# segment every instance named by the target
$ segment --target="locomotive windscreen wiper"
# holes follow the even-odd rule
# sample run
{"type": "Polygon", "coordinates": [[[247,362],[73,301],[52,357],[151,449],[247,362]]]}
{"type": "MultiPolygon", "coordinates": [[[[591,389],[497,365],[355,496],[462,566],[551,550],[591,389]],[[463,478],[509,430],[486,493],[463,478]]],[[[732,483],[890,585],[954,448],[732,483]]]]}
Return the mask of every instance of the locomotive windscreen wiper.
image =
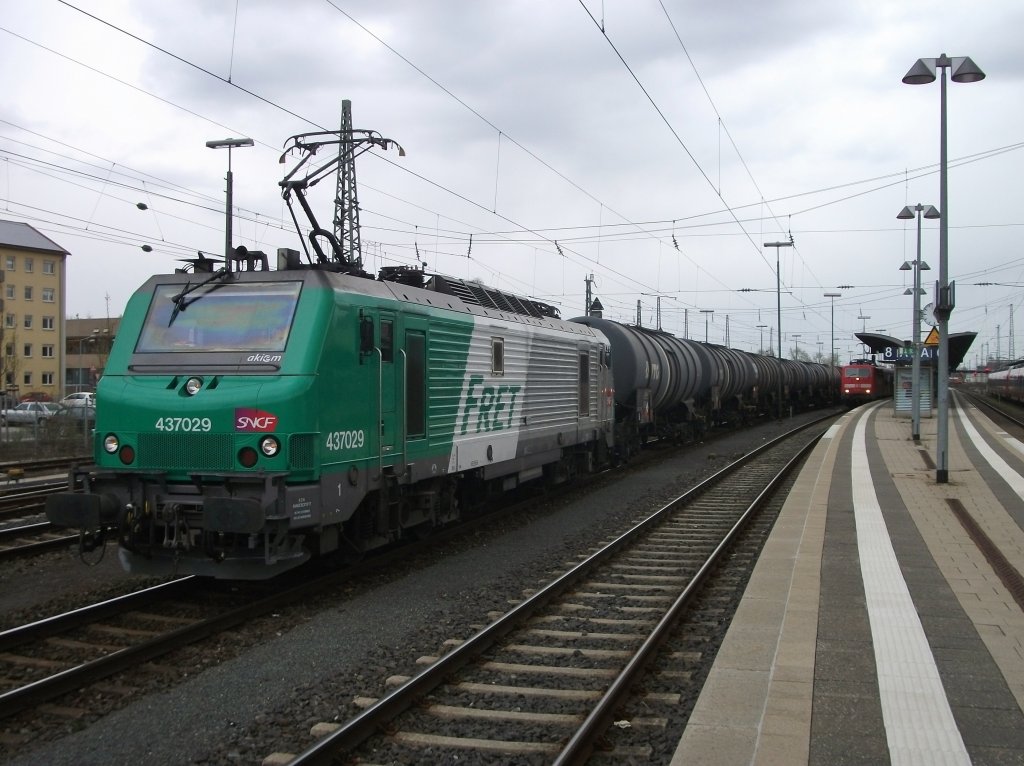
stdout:
{"type": "MultiPolygon", "coordinates": [[[[171,298],[174,303],[174,308],[168,322],[168,328],[172,325],[176,318],[179,312],[184,310],[190,305],[203,296],[196,296],[190,300],[187,300],[187,296],[204,286],[217,279],[221,278],[230,273],[226,268],[222,267],[208,278],[193,285],[189,282],[182,291],[171,298]]],[[[211,292],[223,286],[224,282],[213,286],[208,292],[211,292]]]]}

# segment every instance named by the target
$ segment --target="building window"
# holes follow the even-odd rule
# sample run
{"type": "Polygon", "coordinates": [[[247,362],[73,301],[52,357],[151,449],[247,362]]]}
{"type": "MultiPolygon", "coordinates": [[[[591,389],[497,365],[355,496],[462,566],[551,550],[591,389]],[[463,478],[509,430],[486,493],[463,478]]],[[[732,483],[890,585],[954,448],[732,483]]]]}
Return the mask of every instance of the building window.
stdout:
{"type": "Polygon", "coordinates": [[[54,288],[42,288],[42,302],[53,303],[55,299],[55,292],[54,288]]]}
{"type": "Polygon", "coordinates": [[[47,275],[51,275],[55,274],[55,261],[51,260],[43,260],[43,274],[47,275]]]}
{"type": "Polygon", "coordinates": [[[5,316],[5,328],[12,329],[16,327],[16,316],[12,313],[7,313],[5,316]]]}
{"type": "Polygon", "coordinates": [[[33,258],[26,256],[24,260],[24,269],[25,273],[32,273],[34,269],[34,265],[33,258]]]}
{"type": "Polygon", "coordinates": [[[26,386],[32,386],[32,373],[27,371],[23,376],[23,384],[26,386]]]}
{"type": "Polygon", "coordinates": [[[32,329],[33,319],[32,315],[25,315],[23,325],[25,330],[32,329]]]}
{"type": "Polygon", "coordinates": [[[42,330],[54,330],[54,316],[44,316],[42,320],[42,330]]]}
{"type": "Polygon", "coordinates": [[[52,386],[54,383],[54,374],[50,372],[46,372],[42,374],[42,385],[47,386],[52,386]]]}
{"type": "Polygon", "coordinates": [[[14,343],[8,343],[5,347],[5,356],[12,357],[14,354],[14,343]]]}
{"type": "Polygon", "coordinates": [[[9,300],[15,300],[15,285],[11,284],[7,284],[5,290],[6,298],[9,300]]]}
{"type": "Polygon", "coordinates": [[[26,358],[31,358],[32,354],[33,347],[31,343],[26,343],[23,347],[23,356],[26,358]]]}
{"type": "Polygon", "coordinates": [[[30,285],[26,285],[24,288],[24,299],[27,301],[31,301],[33,298],[33,287],[30,285]]]}
{"type": "Polygon", "coordinates": [[[8,255],[5,259],[5,267],[7,271],[15,271],[15,256],[8,255]]]}
{"type": "Polygon", "coordinates": [[[53,358],[55,355],[55,350],[53,344],[43,344],[41,350],[41,354],[43,358],[53,358]]]}

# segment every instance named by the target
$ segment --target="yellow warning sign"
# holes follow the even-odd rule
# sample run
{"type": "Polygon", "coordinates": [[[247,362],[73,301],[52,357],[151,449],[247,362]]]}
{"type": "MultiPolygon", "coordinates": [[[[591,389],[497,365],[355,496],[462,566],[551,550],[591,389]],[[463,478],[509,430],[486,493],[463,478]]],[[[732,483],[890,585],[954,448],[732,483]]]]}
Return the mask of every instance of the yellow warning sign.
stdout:
{"type": "Polygon", "coordinates": [[[939,345],[939,334],[936,327],[933,326],[927,337],[924,341],[924,345],[929,346],[935,346],[939,345]]]}

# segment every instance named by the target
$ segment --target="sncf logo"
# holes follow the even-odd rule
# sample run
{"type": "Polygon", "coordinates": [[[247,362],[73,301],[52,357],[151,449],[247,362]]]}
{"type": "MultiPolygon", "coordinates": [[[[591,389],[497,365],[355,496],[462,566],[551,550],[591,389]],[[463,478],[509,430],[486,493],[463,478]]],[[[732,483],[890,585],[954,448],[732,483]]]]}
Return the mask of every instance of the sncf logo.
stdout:
{"type": "Polygon", "coordinates": [[[234,413],[235,417],[235,430],[245,432],[274,432],[278,419],[276,415],[253,408],[236,408],[234,413]]]}

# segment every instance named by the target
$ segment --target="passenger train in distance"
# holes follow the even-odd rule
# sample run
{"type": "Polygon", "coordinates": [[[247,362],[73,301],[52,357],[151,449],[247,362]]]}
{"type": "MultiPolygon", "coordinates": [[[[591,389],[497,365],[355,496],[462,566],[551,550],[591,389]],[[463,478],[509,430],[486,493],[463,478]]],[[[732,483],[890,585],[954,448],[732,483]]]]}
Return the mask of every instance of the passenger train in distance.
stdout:
{"type": "Polygon", "coordinates": [[[853,406],[880,399],[892,397],[894,393],[894,372],[892,367],[878,365],[871,360],[854,360],[841,368],[840,388],[842,401],[849,406],[853,406]]]}
{"type": "MultiPolygon", "coordinates": [[[[305,253],[281,248],[273,271],[266,256],[238,248],[229,263],[215,270],[212,260],[196,262],[194,272],[153,276],[130,298],[98,389],[92,464],[75,468],[68,491],[48,498],[45,513],[55,525],[81,529],[86,550],[114,537],[125,569],[144,574],[192,574],[233,579],[265,579],[319,555],[350,552],[355,555],[453,522],[494,495],[533,481],[554,483],[615,463],[653,435],[698,435],[713,422],[741,423],[754,415],[836,402],[839,371],[824,365],[759,356],[593,317],[564,321],[553,306],[418,268],[387,267],[374,277],[314,220],[303,195],[307,179],[282,182],[286,199],[296,194],[312,224],[305,253]]],[[[320,144],[300,136],[292,140],[309,151],[320,144]]]]}
{"type": "Polygon", "coordinates": [[[986,389],[988,394],[1022,403],[1024,403],[1024,361],[1008,368],[987,374],[986,389]]]}

